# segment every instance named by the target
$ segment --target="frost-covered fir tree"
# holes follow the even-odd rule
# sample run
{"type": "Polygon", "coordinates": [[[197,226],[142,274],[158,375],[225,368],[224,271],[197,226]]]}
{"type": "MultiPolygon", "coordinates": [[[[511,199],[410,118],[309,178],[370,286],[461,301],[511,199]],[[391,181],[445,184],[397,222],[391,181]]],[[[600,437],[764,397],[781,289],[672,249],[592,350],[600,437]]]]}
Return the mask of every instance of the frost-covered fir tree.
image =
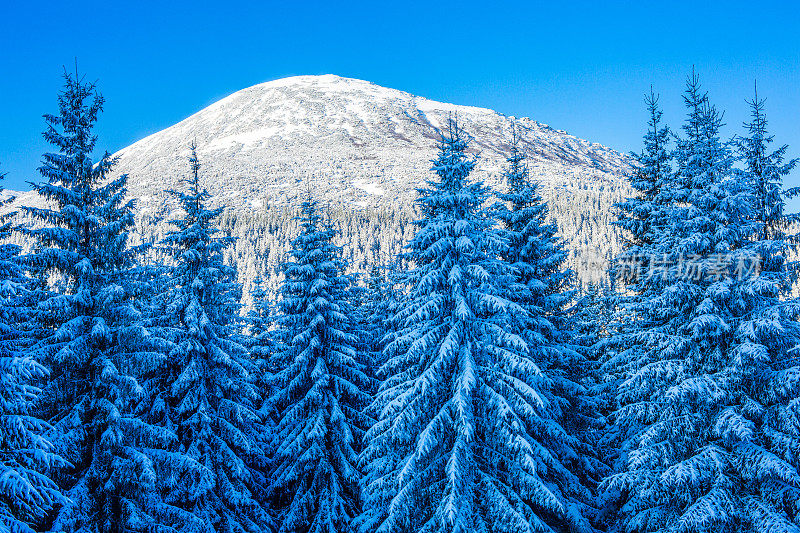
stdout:
{"type": "Polygon", "coordinates": [[[639,347],[636,368],[631,368],[619,389],[617,422],[629,432],[622,471],[607,480],[608,487],[625,495],[617,529],[628,531],[758,532],[799,531],[797,519],[800,481],[797,471],[797,403],[800,368],[789,363],[790,353],[800,344],[797,301],[784,299],[791,279],[785,267],[786,239],[764,241],[753,205],[757,205],[751,180],[736,180],[730,146],[719,139],[721,117],[702,92],[695,74],[689,78],[685,98],[689,114],[675,153],[677,171],[664,191],[665,226],[657,236],[655,249],[661,256],[657,272],[652,264],[645,278],[655,280],[635,310],[645,318],[634,335],[639,347]]]}
{"type": "Polygon", "coordinates": [[[396,317],[400,329],[387,348],[388,359],[379,372],[384,380],[372,408],[379,420],[367,434],[368,445],[362,459],[365,471],[364,512],[357,522],[360,532],[448,532],[551,531],[549,524],[574,512],[554,481],[569,478],[558,457],[531,435],[565,435],[549,414],[554,407],[542,390],[551,383],[529,356],[527,344],[514,331],[512,316],[527,312],[506,298],[513,271],[499,256],[507,246],[484,207],[490,190],[469,178],[476,161],[467,155],[467,139],[453,120],[443,135],[433,169],[436,175],[419,194],[418,204],[423,216],[415,236],[407,246],[407,257],[414,265],[407,278],[409,292],[396,317]]]}
{"type": "Polygon", "coordinates": [[[573,272],[563,266],[567,254],[558,236],[555,224],[547,220],[548,207],[538,192],[538,184],[531,180],[515,127],[504,176],[508,190],[498,197],[505,202],[498,206],[498,217],[502,223],[501,234],[509,243],[501,257],[513,267],[513,281],[506,296],[526,312],[513,315],[512,331],[524,339],[528,348],[528,357],[545,375],[549,382],[542,390],[549,403],[548,415],[553,420],[547,424],[529,428],[529,435],[561,461],[565,468],[553,469],[551,482],[559,488],[558,496],[568,507],[568,513],[552,524],[553,528],[568,524],[575,530],[590,529],[585,517],[594,516],[593,498],[589,487],[595,486],[605,473],[605,468],[597,459],[591,443],[598,430],[598,407],[590,397],[586,388],[593,375],[583,352],[574,348],[567,307],[575,294],[570,288],[573,272]]]}
{"type": "MultiPolygon", "coordinates": [[[[59,489],[48,476],[56,467],[64,466],[63,460],[54,452],[54,447],[45,435],[51,427],[38,417],[34,409],[34,403],[40,392],[38,385],[49,373],[27,350],[31,342],[29,327],[31,298],[27,280],[18,260],[19,246],[7,243],[11,233],[13,212],[0,216],[0,240],[6,243],[0,245],[0,444],[0,533],[33,533],[35,525],[40,522],[54,506],[66,502],[59,489]]],[[[0,201],[0,206],[7,207],[13,198],[0,201]]],[[[0,180],[5,176],[0,172],[0,180]]]]}
{"type": "Polygon", "coordinates": [[[280,309],[279,330],[286,347],[274,357],[275,391],[271,403],[277,414],[278,422],[273,440],[273,463],[269,493],[278,515],[279,533],[336,533],[348,530],[351,521],[358,511],[360,473],[356,464],[367,419],[361,412],[369,402],[369,381],[357,353],[354,317],[348,302],[351,280],[345,275],[341,249],[332,243],[336,231],[322,222],[316,202],[308,198],[302,205],[301,216],[302,232],[292,243],[291,260],[283,265],[285,279],[280,288],[280,309]]]}
{"type": "Polygon", "coordinates": [[[261,504],[260,484],[248,465],[263,455],[255,435],[261,426],[255,403],[258,398],[250,371],[253,367],[246,349],[235,341],[240,290],[234,268],[223,262],[223,251],[233,243],[230,237],[219,236],[215,223],[222,210],[208,208],[210,196],[200,181],[200,167],[195,148],[191,145],[190,176],[182,180],[186,191],[170,191],[183,210],[183,216],[171,221],[175,229],[164,238],[162,245],[173,261],[165,291],[157,300],[158,308],[151,328],[166,344],[166,360],[147,379],[148,398],[139,409],[144,419],[176,433],[177,441],[170,451],[178,456],[160,476],[159,489],[165,502],[188,513],[191,519],[181,518],[169,525],[179,531],[230,533],[258,533],[271,530],[272,520],[261,504]]]}
{"type": "Polygon", "coordinates": [[[65,73],[65,85],[58,98],[59,115],[45,115],[47,127],[44,137],[56,150],[44,155],[40,171],[45,180],[33,187],[47,202],[48,208],[22,208],[37,223],[23,232],[35,242],[34,254],[26,257],[26,263],[43,282],[51,282],[35,309],[35,319],[46,332],[34,348],[39,359],[50,366],[51,373],[40,398],[42,416],[54,424],[50,436],[58,452],[70,463],[55,478],[69,499],[48,520],[51,531],[104,533],[141,530],[157,526],[157,502],[151,498],[155,475],[149,450],[162,445],[166,437],[158,430],[133,418],[128,408],[142,392],[135,376],[151,362],[139,351],[146,334],[138,324],[139,312],[135,304],[141,288],[131,274],[135,251],[127,245],[128,233],[133,224],[133,203],[125,199],[127,176],[109,178],[115,161],[106,154],[95,164],[91,158],[96,139],[92,130],[104,103],[94,86],[76,75],[65,73]]]}

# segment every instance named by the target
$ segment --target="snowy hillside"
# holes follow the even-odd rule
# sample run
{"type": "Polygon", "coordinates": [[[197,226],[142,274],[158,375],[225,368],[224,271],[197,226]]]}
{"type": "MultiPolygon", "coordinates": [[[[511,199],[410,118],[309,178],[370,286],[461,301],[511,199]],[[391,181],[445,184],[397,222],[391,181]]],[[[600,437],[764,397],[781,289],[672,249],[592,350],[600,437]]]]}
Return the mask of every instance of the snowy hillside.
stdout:
{"type": "MultiPolygon", "coordinates": [[[[531,174],[545,185],[543,195],[552,202],[552,213],[574,248],[572,260],[580,273],[592,268],[580,265],[603,259],[615,240],[606,223],[610,204],[620,195],[620,175],[627,170],[627,158],[612,150],[577,138],[527,118],[514,119],[491,110],[437,102],[359,80],[325,75],[292,77],[261,84],[237,92],[187,118],[118,152],[119,163],[115,171],[131,175],[130,194],[140,199],[139,210],[143,233],[162,232],[147,222],[173,211],[163,190],[178,187],[178,180],[187,173],[188,144],[195,140],[202,165],[201,174],[216,203],[228,207],[230,230],[249,241],[238,246],[238,260],[253,263],[252,270],[271,269],[280,259],[284,244],[264,242],[264,220],[281,213],[277,224],[287,224],[300,199],[310,189],[329,210],[347,218],[363,225],[359,218],[379,218],[369,236],[357,231],[343,241],[357,270],[367,260],[358,250],[376,249],[376,243],[361,240],[383,239],[379,260],[386,261],[400,246],[403,230],[387,226],[385,212],[404,211],[400,219],[414,218],[410,211],[416,190],[430,175],[430,161],[435,153],[437,130],[453,114],[474,139],[473,148],[481,154],[476,175],[499,187],[499,171],[505,159],[512,124],[516,121],[530,160],[531,174]],[[251,257],[256,251],[266,253],[262,267],[260,258],[251,257]],[[398,233],[387,241],[386,232],[398,233]]],[[[292,233],[288,227],[278,233],[292,233]]]]}

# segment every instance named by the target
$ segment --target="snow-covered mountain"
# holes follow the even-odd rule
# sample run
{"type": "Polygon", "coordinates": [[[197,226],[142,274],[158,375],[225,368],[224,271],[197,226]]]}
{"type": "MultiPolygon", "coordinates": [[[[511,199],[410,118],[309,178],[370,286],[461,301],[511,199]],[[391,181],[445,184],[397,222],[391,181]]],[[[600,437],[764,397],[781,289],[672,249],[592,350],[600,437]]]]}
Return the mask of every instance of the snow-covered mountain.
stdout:
{"type": "Polygon", "coordinates": [[[628,170],[629,160],[617,152],[526,118],[515,118],[487,109],[441,103],[364,81],[331,75],[290,77],[249,87],[227,97],[180,122],[118,151],[117,172],[130,175],[129,190],[138,199],[142,233],[162,233],[163,225],[151,223],[174,208],[164,190],[180,187],[179,180],[188,173],[189,142],[197,143],[204,183],[219,204],[227,206],[227,228],[244,239],[237,248],[237,259],[247,264],[244,282],[263,269],[274,270],[292,234],[291,212],[309,190],[327,205],[331,215],[339,218],[344,244],[356,269],[364,268],[371,260],[386,261],[395,253],[410,230],[406,225],[417,187],[430,177],[430,161],[436,154],[437,130],[453,115],[473,139],[473,148],[481,155],[475,175],[500,188],[499,173],[506,156],[512,124],[516,123],[528,155],[532,175],[543,183],[543,194],[551,203],[552,213],[574,250],[571,258],[582,275],[597,268],[583,264],[601,261],[614,246],[615,236],[607,226],[608,211],[622,190],[620,176],[628,170]],[[347,224],[371,227],[370,234],[347,224]]]}
{"type": "Polygon", "coordinates": [[[437,131],[451,115],[456,116],[467,132],[474,137],[474,147],[481,153],[480,173],[492,180],[505,157],[511,126],[516,121],[532,161],[533,174],[552,185],[571,184],[577,177],[613,182],[627,163],[622,155],[598,144],[587,142],[526,118],[515,119],[487,109],[441,103],[363,81],[331,75],[290,77],[246,88],[206,108],[175,125],[131,145],[117,153],[120,159],[117,169],[132,176],[131,192],[142,199],[144,209],[160,206],[164,188],[174,186],[187,169],[188,143],[196,141],[209,191],[229,207],[257,209],[272,203],[291,202],[311,188],[325,200],[365,207],[385,203],[410,202],[418,185],[429,175],[430,159],[434,156],[437,131]]]}

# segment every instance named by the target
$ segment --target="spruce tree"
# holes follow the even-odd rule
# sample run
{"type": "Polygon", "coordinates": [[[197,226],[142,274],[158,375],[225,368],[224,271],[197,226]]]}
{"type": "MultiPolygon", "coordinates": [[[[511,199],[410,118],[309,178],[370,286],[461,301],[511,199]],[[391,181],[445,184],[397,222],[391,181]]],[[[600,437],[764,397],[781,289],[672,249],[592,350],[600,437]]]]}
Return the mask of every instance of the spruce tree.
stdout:
{"type": "Polygon", "coordinates": [[[406,280],[409,291],[397,314],[398,332],[386,349],[388,357],[379,374],[384,380],[372,408],[379,420],[368,433],[368,445],[363,457],[366,477],[364,511],[358,522],[359,532],[550,531],[548,523],[574,511],[551,481],[567,474],[558,457],[527,433],[531,430],[558,436],[565,435],[549,414],[554,407],[542,390],[551,383],[529,356],[527,344],[512,330],[512,316],[527,312],[506,298],[513,270],[498,257],[508,244],[497,232],[494,219],[485,211],[490,192],[483,184],[469,180],[476,161],[467,154],[467,138],[453,120],[442,137],[433,169],[436,175],[419,193],[418,206],[423,216],[413,239],[407,246],[407,257],[414,265],[406,280]]]}
{"type": "MultiPolygon", "coordinates": [[[[245,318],[246,330],[242,338],[242,344],[246,346],[249,351],[253,366],[254,381],[260,398],[259,405],[261,409],[268,409],[269,399],[273,393],[272,386],[274,379],[272,364],[275,354],[281,350],[282,346],[278,331],[273,327],[277,319],[277,313],[261,278],[254,279],[251,293],[252,305],[245,318]]],[[[263,411],[262,415],[265,420],[272,420],[275,413],[263,411]]]]}
{"type": "Polygon", "coordinates": [[[784,145],[770,152],[769,147],[774,138],[768,133],[763,101],[756,93],[750,103],[751,121],[745,124],[747,134],[736,142],[744,172],[734,174],[749,192],[748,206],[756,223],[753,233],[743,245],[757,271],[748,273],[735,295],[738,318],[733,343],[737,358],[737,384],[743,388],[740,417],[717,429],[737,452],[737,467],[745,485],[746,518],[754,531],[771,531],[775,528],[800,531],[800,423],[800,360],[796,355],[800,347],[800,329],[797,324],[800,303],[792,296],[792,288],[797,280],[796,266],[787,260],[797,253],[797,235],[792,231],[796,216],[785,213],[787,193],[783,188],[783,178],[789,174],[799,159],[784,161],[788,146],[784,145]],[[788,526],[784,520],[785,514],[793,518],[793,526],[788,526]]]}
{"type": "Polygon", "coordinates": [[[351,520],[359,510],[359,490],[360,474],[356,464],[367,420],[361,411],[369,402],[368,392],[370,383],[356,349],[357,340],[353,312],[348,302],[351,280],[345,275],[341,249],[332,243],[336,231],[329,225],[323,224],[315,201],[309,199],[303,202],[301,210],[301,234],[292,241],[291,260],[282,266],[285,278],[280,288],[279,336],[284,340],[285,348],[274,356],[272,367],[276,369],[274,394],[270,402],[278,417],[272,448],[273,456],[269,494],[278,513],[279,533],[336,533],[348,530],[351,520]]]}
{"type": "Polygon", "coordinates": [[[133,202],[125,200],[127,176],[109,178],[115,161],[106,153],[96,164],[91,159],[96,140],[92,130],[104,103],[95,86],[76,75],[65,73],[65,85],[58,98],[59,115],[45,115],[47,126],[44,137],[57,151],[45,154],[40,172],[46,181],[32,186],[47,202],[48,208],[22,208],[37,223],[23,231],[35,244],[34,253],[24,259],[41,281],[42,298],[35,307],[35,318],[45,334],[33,349],[39,359],[50,366],[51,373],[40,398],[41,412],[54,426],[50,434],[57,451],[70,463],[55,477],[68,499],[49,520],[51,531],[112,533],[156,527],[155,509],[160,503],[151,497],[155,476],[149,450],[161,446],[168,437],[154,427],[142,423],[131,416],[130,405],[142,392],[135,376],[152,361],[140,350],[146,333],[138,324],[140,314],[135,302],[141,288],[131,274],[136,251],[127,245],[128,233],[133,224],[133,202]]]}
{"type": "Polygon", "coordinates": [[[663,113],[659,106],[659,98],[651,89],[645,99],[648,115],[647,129],[644,139],[644,149],[639,153],[632,154],[636,163],[629,180],[636,196],[629,198],[615,206],[619,216],[615,223],[626,231],[627,240],[625,254],[640,261],[646,260],[650,253],[646,246],[654,244],[659,222],[659,205],[664,200],[661,193],[671,178],[670,128],[662,124],[663,113]]]}
{"type": "Polygon", "coordinates": [[[664,190],[664,226],[657,236],[655,251],[665,258],[658,271],[651,265],[646,279],[654,280],[636,310],[645,317],[633,335],[639,347],[636,367],[631,367],[618,391],[618,423],[629,430],[622,471],[608,479],[608,486],[625,494],[619,529],[627,531],[684,531],[747,532],[798,531],[796,516],[800,480],[796,468],[796,444],[791,443],[796,426],[797,381],[792,378],[800,369],[787,364],[787,354],[800,342],[796,300],[784,300],[790,278],[784,264],[787,242],[764,242],[754,209],[756,194],[748,181],[736,179],[730,145],[720,140],[721,117],[700,88],[696,75],[689,77],[685,98],[689,114],[675,152],[676,172],[664,190]]]}
{"type": "MultiPolygon", "coordinates": [[[[42,521],[53,507],[66,501],[58,487],[49,477],[49,473],[64,465],[63,459],[54,452],[54,447],[45,434],[51,427],[39,418],[33,406],[40,392],[39,385],[48,375],[47,369],[32,357],[28,349],[31,343],[30,310],[32,292],[28,289],[30,284],[18,260],[20,248],[7,242],[12,232],[12,211],[0,217],[0,247],[0,444],[0,533],[33,533],[35,525],[42,521]]],[[[14,200],[13,196],[0,202],[0,206],[6,207],[14,200]]]]}
{"type": "Polygon", "coordinates": [[[513,268],[513,280],[506,297],[526,311],[515,316],[512,330],[524,339],[528,348],[528,357],[547,377],[549,384],[542,391],[547,397],[550,407],[548,414],[551,418],[544,432],[540,426],[528,428],[529,435],[563,463],[564,469],[553,469],[551,482],[560,489],[557,494],[569,512],[550,523],[555,528],[568,525],[575,530],[591,530],[586,518],[596,515],[591,490],[605,474],[605,467],[598,461],[591,443],[599,429],[598,407],[590,397],[586,388],[593,375],[584,354],[574,344],[569,306],[574,295],[571,285],[574,281],[574,273],[563,266],[568,254],[558,236],[556,224],[547,220],[548,207],[538,192],[538,183],[531,180],[516,128],[514,127],[510,153],[504,173],[508,190],[498,196],[504,202],[498,206],[498,217],[502,224],[501,234],[509,243],[501,257],[513,268]]]}
{"type": "Polygon", "coordinates": [[[183,216],[171,221],[175,229],[165,236],[162,245],[172,261],[164,291],[156,300],[156,310],[151,320],[152,330],[162,341],[166,360],[150,374],[146,383],[147,397],[138,407],[143,419],[175,433],[177,440],[170,448],[174,460],[165,464],[159,478],[159,490],[165,502],[184,512],[174,514],[171,526],[178,531],[229,533],[260,533],[271,528],[272,519],[262,506],[259,481],[249,465],[263,461],[256,434],[260,428],[260,419],[256,411],[258,395],[250,371],[252,366],[246,349],[236,341],[240,287],[236,281],[235,269],[223,262],[223,251],[232,244],[232,238],[220,236],[214,224],[222,209],[209,209],[210,196],[200,183],[200,167],[195,148],[191,145],[190,176],[182,180],[187,191],[169,191],[183,209],[183,216]]]}
{"type": "MultiPolygon", "coordinates": [[[[607,476],[617,470],[620,459],[620,440],[619,428],[614,422],[613,414],[616,409],[617,388],[621,375],[616,369],[609,371],[609,362],[617,358],[620,347],[620,335],[618,307],[621,298],[611,280],[605,283],[590,285],[576,301],[569,316],[577,350],[583,354],[588,368],[586,384],[587,395],[591,400],[590,411],[596,416],[585,435],[595,451],[594,456],[602,461],[603,475],[607,476]]],[[[607,530],[616,520],[617,507],[620,499],[619,494],[602,490],[596,496],[598,510],[593,523],[601,530],[607,530]]]]}
{"type": "Polygon", "coordinates": [[[392,279],[397,274],[393,269],[393,265],[384,270],[380,267],[374,266],[366,280],[365,292],[362,303],[358,307],[358,314],[362,327],[362,349],[370,378],[375,379],[377,371],[383,363],[383,352],[389,338],[394,331],[393,319],[398,303],[398,295],[395,289],[392,279]]]}
{"type": "Polygon", "coordinates": [[[765,113],[765,100],[758,97],[757,91],[755,91],[754,98],[748,101],[752,119],[743,125],[747,132],[745,136],[737,138],[736,146],[739,158],[744,164],[742,169],[738,171],[753,192],[756,202],[754,215],[760,226],[759,236],[761,240],[768,241],[774,233],[781,240],[788,222],[794,221],[795,217],[785,214],[786,196],[797,191],[794,189],[788,192],[783,190],[783,178],[789,175],[798,163],[798,158],[785,161],[788,145],[783,145],[770,152],[769,148],[774,141],[774,136],[770,135],[767,129],[767,121],[765,113]]]}
{"type": "MultiPolygon", "coordinates": [[[[624,230],[625,245],[623,251],[610,263],[609,276],[623,285],[623,290],[613,294],[614,315],[609,318],[609,338],[602,343],[598,359],[599,365],[598,382],[613,390],[613,401],[606,404],[605,412],[610,421],[603,439],[602,447],[609,452],[607,456],[614,472],[620,471],[627,460],[627,448],[625,444],[639,429],[637,425],[616,421],[617,398],[616,389],[625,377],[636,371],[643,365],[641,345],[638,335],[652,324],[653,314],[649,312],[649,299],[660,292],[663,286],[661,272],[668,264],[659,243],[660,235],[665,232],[672,203],[673,155],[671,148],[672,132],[663,122],[658,96],[651,89],[645,98],[648,119],[641,152],[631,154],[635,161],[635,168],[628,177],[635,195],[615,205],[617,218],[613,223],[624,230]]],[[[599,496],[605,522],[612,525],[620,522],[616,514],[626,497],[617,486],[607,485],[599,496]]]]}
{"type": "Polygon", "coordinates": [[[256,401],[261,421],[256,425],[255,438],[260,453],[249,455],[248,463],[260,494],[264,493],[269,486],[270,456],[271,439],[274,434],[277,421],[277,415],[272,408],[270,400],[274,392],[274,371],[272,367],[274,355],[283,348],[274,326],[277,316],[273,304],[265,287],[262,278],[258,277],[253,282],[251,294],[253,308],[244,317],[247,328],[241,342],[249,350],[251,366],[250,370],[258,397],[256,401]]]}
{"type": "Polygon", "coordinates": [[[270,334],[270,327],[275,317],[269,297],[262,278],[258,277],[253,282],[253,287],[251,293],[252,307],[247,314],[246,319],[251,354],[255,361],[269,361],[271,354],[274,340],[270,334]]]}

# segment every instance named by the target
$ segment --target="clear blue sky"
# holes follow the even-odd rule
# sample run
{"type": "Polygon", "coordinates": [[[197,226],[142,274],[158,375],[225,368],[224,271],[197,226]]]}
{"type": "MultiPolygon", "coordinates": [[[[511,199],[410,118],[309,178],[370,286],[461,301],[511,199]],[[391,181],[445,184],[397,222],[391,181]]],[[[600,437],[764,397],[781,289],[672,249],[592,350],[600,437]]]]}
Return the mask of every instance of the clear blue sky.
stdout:
{"type": "MultiPolygon", "coordinates": [[[[800,6],[796,1],[774,2],[606,2],[602,1],[496,2],[365,2],[221,1],[49,2],[0,0],[0,169],[7,172],[6,188],[26,188],[25,181],[39,179],[35,169],[46,146],[42,141],[43,113],[55,111],[62,65],[71,66],[76,56],[81,70],[97,81],[108,102],[98,128],[100,146],[114,151],[178,121],[218,99],[250,85],[290,75],[331,73],[363,79],[438,100],[492,108],[507,114],[530,117],[573,134],[624,151],[639,149],[645,118],[642,96],[652,84],[661,95],[667,121],[678,126],[683,118],[681,95],[685,76],[694,63],[714,103],[725,111],[729,134],[740,132],[755,79],[767,103],[768,116],[778,143],[788,143],[792,154],[800,155],[800,6]]],[[[791,183],[800,184],[797,170],[791,183]]]]}

